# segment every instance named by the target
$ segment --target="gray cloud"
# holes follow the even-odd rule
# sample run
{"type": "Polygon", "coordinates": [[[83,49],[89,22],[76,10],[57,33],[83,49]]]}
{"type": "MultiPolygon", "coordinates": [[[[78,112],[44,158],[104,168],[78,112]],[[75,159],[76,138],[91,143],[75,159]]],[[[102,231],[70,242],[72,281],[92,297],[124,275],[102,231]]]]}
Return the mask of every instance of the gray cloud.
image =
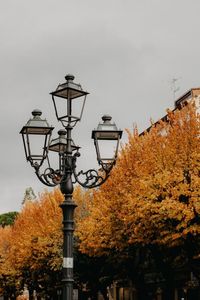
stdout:
{"type": "MultiPolygon", "coordinates": [[[[31,116],[31,111],[35,108],[40,108],[50,124],[56,124],[51,98],[49,93],[57,87],[58,83],[62,82],[66,73],[73,73],[84,88],[90,92],[82,121],[74,131],[74,139],[82,148],[82,158],[80,158],[80,167],[88,168],[95,162],[95,156],[92,142],[90,138],[91,131],[96,125],[104,113],[110,113],[120,128],[131,128],[135,121],[141,131],[148,126],[150,117],[156,120],[165,113],[166,108],[173,107],[173,97],[170,81],[174,78],[181,78],[178,82],[180,89],[177,96],[192,87],[199,86],[199,61],[200,43],[198,39],[200,25],[199,14],[200,4],[198,0],[193,0],[192,4],[186,0],[165,1],[153,0],[120,0],[98,1],[90,0],[78,1],[58,0],[29,1],[21,0],[16,1],[9,0],[0,2],[0,38],[1,42],[0,57],[0,88],[1,92],[0,129],[1,144],[0,151],[0,174],[1,190],[0,213],[10,210],[20,209],[21,201],[26,187],[32,186],[36,193],[45,189],[37,180],[31,167],[25,162],[22,143],[19,131],[31,116]]],[[[56,125],[56,130],[61,126],[56,125]]]]}

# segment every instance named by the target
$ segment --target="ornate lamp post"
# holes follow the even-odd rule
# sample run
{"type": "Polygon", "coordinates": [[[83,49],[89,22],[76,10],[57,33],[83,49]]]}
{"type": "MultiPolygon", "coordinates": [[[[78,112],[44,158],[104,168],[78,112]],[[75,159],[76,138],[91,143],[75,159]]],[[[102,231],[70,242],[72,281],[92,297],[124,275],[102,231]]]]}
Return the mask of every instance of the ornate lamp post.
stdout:
{"type": "Polygon", "coordinates": [[[116,162],[119,143],[123,131],[117,129],[116,125],[111,122],[111,117],[107,115],[102,117],[102,122],[98,125],[97,129],[92,131],[92,138],[94,142],[96,150],[98,163],[100,166],[100,170],[91,169],[86,171],[77,171],[76,165],[77,159],[80,156],[79,147],[74,144],[71,134],[72,130],[81,119],[86,98],[88,93],[82,89],[81,85],[74,83],[74,76],[69,74],[65,77],[66,82],[58,85],[57,90],[51,93],[57,119],[62,124],[63,129],[59,130],[57,138],[51,139],[51,135],[54,128],[50,126],[46,120],[41,118],[42,113],[39,109],[32,112],[33,116],[21,130],[24,146],[26,158],[34,169],[38,178],[43,184],[53,187],[59,184],[64,197],[64,201],[60,206],[63,212],[63,272],[62,281],[63,285],[62,300],[73,300],[73,242],[74,220],[74,209],[77,207],[72,198],[73,192],[73,187],[75,183],[79,183],[83,188],[94,188],[99,186],[104,183],[107,179],[111,170],[116,162]],[[103,141],[109,141],[115,143],[115,147],[111,157],[101,155],[100,144],[103,141]],[[50,151],[58,152],[58,168],[54,170],[51,166],[49,156],[50,151]],[[74,114],[72,108],[75,100],[82,100],[82,107],[78,116],[74,114]],[[43,142],[38,153],[33,146],[35,136],[42,138],[43,142]],[[47,167],[44,168],[44,162],[47,162],[47,167]]]}

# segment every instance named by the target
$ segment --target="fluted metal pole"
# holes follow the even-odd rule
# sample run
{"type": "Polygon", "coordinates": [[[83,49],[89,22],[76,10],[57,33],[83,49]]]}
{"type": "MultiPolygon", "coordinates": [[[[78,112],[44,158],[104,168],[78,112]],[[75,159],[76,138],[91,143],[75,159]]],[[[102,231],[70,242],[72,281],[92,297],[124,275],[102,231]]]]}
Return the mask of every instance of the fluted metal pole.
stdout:
{"type": "Polygon", "coordinates": [[[74,283],[73,275],[73,267],[74,263],[73,252],[73,243],[74,221],[74,211],[76,207],[72,197],[73,193],[72,172],[72,161],[71,138],[71,131],[72,129],[69,125],[67,128],[67,149],[65,161],[65,174],[62,180],[61,185],[61,191],[64,195],[64,201],[60,206],[63,212],[63,266],[62,281],[63,289],[62,296],[62,300],[73,300],[73,281],[74,283]]]}

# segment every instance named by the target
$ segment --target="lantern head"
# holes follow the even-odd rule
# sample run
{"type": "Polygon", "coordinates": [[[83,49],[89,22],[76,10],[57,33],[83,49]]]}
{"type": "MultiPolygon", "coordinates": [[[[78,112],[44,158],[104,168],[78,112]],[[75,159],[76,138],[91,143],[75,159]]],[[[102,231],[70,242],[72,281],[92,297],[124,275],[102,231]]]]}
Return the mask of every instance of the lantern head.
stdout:
{"type": "Polygon", "coordinates": [[[57,88],[54,92],[51,93],[54,106],[57,119],[63,123],[67,122],[68,124],[71,123],[75,123],[81,120],[86,99],[88,92],[84,91],[81,86],[80,84],[77,84],[73,81],[75,77],[73,75],[69,74],[65,76],[66,82],[62,84],[59,84],[57,88]],[[77,97],[78,98],[83,101],[76,101],[77,97]]]}
{"type": "Polygon", "coordinates": [[[108,115],[104,115],[102,118],[102,122],[99,123],[96,129],[92,131],[92,137],[94,140],[97,156],[98,163],[101,165],[110,165],[115,163],[117,157],[119,145],[119,142],[122,136],[122,131],[118,129],[115,123],[111,123],[111,121],[112,117],[108,115]],[[103,152],[103,148],[104,150],[105,148],[104,153],[103,152]]]}
{"type": "Polygon", "coordinates": [[[43,162],[47,155],[48,144],[49,142],[52,131],[54,128],[50,126],[46,120],[47,119],[41,119],[42,112],[40,110],[36,109],[32,112],[33,117],[29,119],[29,120],[25,126],[21,129],[20,134],[22,134],[22,136],[24,147],[26,158],[33,166],[37,167],[41,166],[43,162]],[[37,137],[37,140],[34,138],[37,137]],[[37,142],[40,141],[40,144],[37,142]]]}

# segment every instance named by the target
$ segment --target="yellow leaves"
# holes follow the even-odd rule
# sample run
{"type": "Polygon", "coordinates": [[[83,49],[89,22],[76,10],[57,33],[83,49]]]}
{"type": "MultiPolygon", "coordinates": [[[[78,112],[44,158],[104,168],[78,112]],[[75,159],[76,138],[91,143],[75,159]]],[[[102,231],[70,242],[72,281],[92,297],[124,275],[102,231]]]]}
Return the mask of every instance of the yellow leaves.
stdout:
{"type": "Polygon", "coordinates": [[[21,212],[18,216],[13,226],[1,229],[0,240],[0,257],[2,257],[0,264],[0,271],[4,274],[20,274],[24,268],[28,268],[31,270],[41,268],[44,264],[53,270],[58,269],[61,264],[61,256],[62,234],[61,226],[62,218],[62,214],[59,205],[62,201],[63,197],[59,190],[57,189],[52,192],[44,192],[37,201],[31,202],[26,202],[21,212]]]}
{"type": "Polygon", "coordinates": [[[1,228],[0,229],[0,274],[8,274],[10,273],[12,268],[11,267],[10,261],[6,260],[9,255],[12,240],[11,237],[11,227],[7,226],[9,227],[1,228]]]}
{"type": "Polygon", "coordinates": [[[193,105],[189,105],[181,110],[176,112],[168,111],[167,122],[161,121],[148,132],[139,137],[136,129],[133,133],[128,131],[128,142],[121,151],[118,162],[109,179],[100,189],[95,192],[87,215],[76,230],[81,242],[80,246],[82,251],[92,254],[104,253],[111,248],[118,249],[126,248],[128,244],[137,243],[145,244],[150,243],[172,244],[177,243],[189,232],[196,233],[199,229],[199,225],[195,223],[195,214],[200,213],[199,189],[200,183],[200,120],[193,105]]]}

